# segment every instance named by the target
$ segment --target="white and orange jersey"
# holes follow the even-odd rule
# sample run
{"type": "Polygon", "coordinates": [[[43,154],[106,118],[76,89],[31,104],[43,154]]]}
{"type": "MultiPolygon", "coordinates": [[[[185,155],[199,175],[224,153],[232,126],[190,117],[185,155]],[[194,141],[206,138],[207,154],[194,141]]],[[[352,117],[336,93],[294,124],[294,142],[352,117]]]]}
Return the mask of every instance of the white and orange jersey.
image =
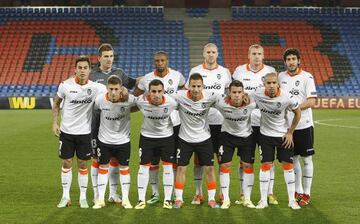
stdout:
{"type": "MultiPolygon", "coordinates": [[[[176,93],[177,92],[179,87],[181,87],[185,85],[185,79],[183,75],[179,72],[170,68],[168,68],[168,72],[163,78],[158,75],[156,70],[147,74],[139,81],[138,88],[146,92],[148,91],[149,84],[152,80],[157,79],[163,82],[164,86],[164,93],[168,95],[172,95],[176,93]]],[[[179,112],[175,110],[171,115],[171,122],[172,120],[174,126],[180,125],[180,119],[178,113],[179,112]]]]}
{"type": "Polygon", "coordinates": [[[224,121],[222,125],[221,131],[226,132],[232,135],[240,137],[247,137],[252,134],[251,119],[251,115],[253,110],[255,109],[256,105],[253,99],[251,97],[250,103],[247,105],[239,107],[235,107],[230,104],[229,97],[224,95],[220,95],[216,101],[215,106],[224,117],[224,121]]]}
{"type": "MultiPolygon", "coordinates": [[[[205,65],[201,64],[191,69],[189,76],[189,78],[191,74],[198,73],[202,76],[204,85],[204,89],[209,92],[212,92],[218,94],[225,94],[225,90],[230,84],[232,80],[230,71],[226,68],[218,64],[213,70],[206,69],[205,65]]],[[[211,108],[208,116],[207,120],[210,125],[221,125],[223,121],[223,118],[220,112],[216,108],[211,108]]],[[[189,80],[187,80],[186,87],[188,89],[189,80]]]]}
{"type": "Polygon", "coordinates": [[[171,119],[171,115],[177,108],[177,102],[171,97],[167,95],[163,95],[163,104],[156,106],[151,104],[148,99],[144,99],[144,96],[139,96],[136,104],[139,109],[143,115],[143,121],[140,132],[143,136],[151,138],[163,138],[168,137],[173,135],[173,125],[171,119]]]}
{"type": "Polygon", "coordinates": [[[217,94],[203,91],[202,95],[203,95],[202,99],[198,101],[194,101],[191,99],[190,92],[185,90],[181,90],[174,96],[179,105],[179,112],[181,123],[179,134],[180,138],[189,143],[197,143],[202,142],[210,138],[210,132],[208,124],[206,120],[209,112],[210,107],[215,103],[217,94]]]}
{"type": "MultiPolygon", "coordinates": [[[[245,92],[249,94],[253,92],[257,89],[263,86],[263,78],[267,73],[276,72],[274,68],[270,66],[266,65],[263,64],[262,67],[259,71],[255,72],[251,70],[250,64],[245,64],[237,67],[234,72],[232,76],[233,79],[236,80],[240,81],[243,83],[245,92]]],[[[260,112],[257,108],[253,112],[251,119],[251,125],[254,126],[260,126],[260,112]]]]}
{"type": "MultiPolygon", "coordinates": [[[[314,80],[313,76],[309,73],[300,69],[294,75],[286,71],[279,73],[279,80],[280,86],[290,94],[291,98],[297,101],[299,105],[306,101],[309,98],[316,98],[317,94],[314,80]]],[[[296,130],[304,129],[313,126],[313,121],[312,110],[313,109],[309,108],[301,111],[301,118],[298,125],[297,124],[296,130]]],[[[294,115],[291,113],[289,113],[287,118],[289,127],[290,126],[294,115]]]]}
{"type": "Polygon", "coordinates": [[[90,81],[90,80],[84,85],[80,85],[76,82],[74,76],[62,82],[59,86],[57,93],[58,97],[59,97],[63,100],[63,104],[61,112],[61,121],[60,130],[65,133],[75,135],[79,135],[90,134],[91,130],[92,113],[94,103],[97,96],[99,94],[106,91],[106,87],[104,85],[90,81]]]}
{"type": "Polygon", "coordinates": [[[109,100],[107,93],[99,95],[96,99],[95,104],[94,110],[100,110],[100,124],[99,128],[98,139],[102,142],[107,144],[116,145],[124,144],[130,141],[130,119],[131,107],[136,106],[136,99],[133,95],[129,94],[129,99],[125,102],[118,102],[114,103],[109,100]]]}
{"type": "Polygon", "coordinates": [[[286,120],[286,113],[292,113],[292,109],[293,110],[297,109],[299,105],[296,101],[291,99],[287,92],[283,89],[278,89],[277,96],[271,99],[266,93],[264,87],[258,89],[250,95],[250,98],[253,97],[261,113],[260,130],[261,134],[272,137],[280,137],[284,136],[288,129],[288,126],[286,120]]]}

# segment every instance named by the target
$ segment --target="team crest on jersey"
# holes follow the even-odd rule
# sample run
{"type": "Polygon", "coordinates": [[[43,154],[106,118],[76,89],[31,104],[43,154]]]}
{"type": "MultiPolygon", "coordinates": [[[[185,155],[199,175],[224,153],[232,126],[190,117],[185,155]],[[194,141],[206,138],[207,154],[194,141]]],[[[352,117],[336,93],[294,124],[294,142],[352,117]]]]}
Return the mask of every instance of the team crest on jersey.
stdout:
{"type": "Polygon", "coordinates": [[[87,94],[90,95],[92,94],[92,90],[91,89],[87,89],[87,94]]]}
{"type": "Polygon", "coordinates": [[[299,86],[300,82],[298,79],[295,83],[295,86],[299,86]]]}
{"type": "Polygon", "coordinates": [[[202,108],[206,108],[206,103],[203,103],[201,104],[202,108]]]}
{"type": "Polygon", "coordinates": [[[217,74],[217,79],[221,80],[219,79],[221,79],[221,74],[217,74]]]}
{"type": "Polygon", "coordinates": [[[166,106],[164,109],[164,113],[167,113],[168,112],[168,108],[166,106]]]}
{"type": "Polygon", "coordinates": [[[245,109],[243,111],[244,116],[246,113],[247,115],[247,111],[249,110],[245,109]]]}
{"type": "Polygon", "coordinates": [[[125,110],[125,108],[123,107],[122,108],[121,106],[120,111],[122,114],[125,110]]]}
{"type": "Polygon", "coordinates": [[[169,85],[172,85],[173,84],[173,80],[171,79],[168,80],[169,85]]]}
{"type": "Polygon", "coordinates": [[[281,103],[279,101],[277,104],[277,108],[280,108],[281,107],[281,103]]]}

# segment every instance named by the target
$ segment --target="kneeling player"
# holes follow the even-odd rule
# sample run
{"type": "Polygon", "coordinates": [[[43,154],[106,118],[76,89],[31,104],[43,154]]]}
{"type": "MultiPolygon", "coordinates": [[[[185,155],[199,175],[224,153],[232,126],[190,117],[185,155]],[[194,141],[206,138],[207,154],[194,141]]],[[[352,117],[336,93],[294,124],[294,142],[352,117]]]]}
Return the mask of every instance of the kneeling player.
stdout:
{"type": "Polygon", "coordinates": [[[163,207],[170,210],[172,207],[171,197],[173,189],[174,178],[173,167],[175,152],[173,126],[170,117],[171,113],[177,108],[177,104],[174,99],[167,95],[164,95],[164,85],[159,79],[153,79],[149,84],[149,92],[147,97],[138,97],[137,106],[143,114],[143,122],[140,133],[139,153],[140,159],[140,168],[138,174],[138,192],[139,200],[135,208],[136,209],[144,209],[146,206],[145,196],[149,179],[149,171],[151,163],[156,157],[162,159],[163,169],[164,201],[163,207]]]}
{"type": "Polygon", "coordinates": [[[296,201],[294,196],[295,192],[295,176],[293,166],[294,145],[293,140],[293,133],[301,117],[301,113],[298,103],[290,99],[290,97],[285,90],[279,88],[278,78],[276,73],[269,73],[264,76],[264,84],[265,88],[259,88],[252,95],[261,112],[260,139],[260,144],[261,148],[260,152],[261,162],[262,163],[259,177],[260,181],[260,185],[261,199],[256,207],[258,209],[262,209],[268,206],[267,200],[267,196],[270,179],[270,172],[275,156],[275,147],[277,150],[277,158],[282,164],[284,171],[284,176],[287,187],[289,202],[288,206],[294,209],[300,209],[300,207],[296,201]],[[295,115],[289,128],[287,126],[285,117],[288,110],[292,111],[295,115]]]}
{"type": "Polygon", "coordinates": [[[135,97],[131,95],[127,96],[124,96],[124,90],[122,87],[122,83],[119,77],[115,75],[109,77],[107,84],[107,93],[98,96],[95,103],[95,110],[100,110],[100,124],[98,136],[98,143],[97,154],[100,165],[97,183],[98,181],[98,190],[99,196],[92,209],[98,209],[105,206],[104,196],[108,180],[108,175],[110,158],[112,157],[116,158],[120,165],[120,181],[122,193],[122,206],[127,209],[133,208],[128,198],[130,185],[129,161],[130,157],[130,115],[131,107],[135,106],[135,97]]]}
{"type": "Polygon", "coordinates": [[[225,97],[222,96],[218,98],[215,105],[216,107],[224,117],[224,121],[221,128],[220,141],[220,145],[218,155],[220,166],[220,181],[222,192],[224,199],[221,208],[226,209],[230,207],[229,191],[230,181],[230,175],[231,161],[236,147],[238,150],[237,154],[241,159],[241,164],[244,170],[243,179],[243,190],[245,199],[242,204],[246,207],[255,208],[255,207],[251,201],[250,197],[254,181],[254,172],[253,168],[255,149],[253,142],[253,137],[250,118],[252,112],[256,106],[254,102],[246,99],[248,99],[244,94],[244,88],[242,82],[235,80],[229,85],[229,95],[225,97]]]}

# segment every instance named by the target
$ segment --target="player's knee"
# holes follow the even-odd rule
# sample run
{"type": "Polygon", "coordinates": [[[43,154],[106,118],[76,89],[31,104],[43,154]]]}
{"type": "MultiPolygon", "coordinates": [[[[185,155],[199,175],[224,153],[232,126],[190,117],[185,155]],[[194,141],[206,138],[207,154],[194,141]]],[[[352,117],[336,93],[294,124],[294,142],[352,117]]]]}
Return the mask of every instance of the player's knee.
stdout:
{"type": "Polygon", "coordinates": [[[177,169],[177,174],[180,174],[178,175],[183,174],[186,172],[186,167],[184,166],[178,166],[177,169]]]}
{"type": "Polygon", "coordinates": [[[205,171],[207,175],[210,174],[214,173],[214,166],[205,166],[205,171]]]}
{"type": "Polygon", "coordinates": [[[66,169],[70,169],[72,166],[72,159],[64,159],[62,162],[62,167],[66,169]]]}
{"type": "Polygon", "coordinates": [[[307,156],[303,158],[304,160],[304,165],[311,164],[312,164],[312,156],[310,155],[311,156],[307,156]]]}
{"type": "Polygon", "coordinates": [[[86,160],[82,160],[78,159],[78,168],[81,169],[86,169],[87,167],[86,160]]]}
{"type": "Polygon", "coordinates": [[[109,164],[100,164],[99,166],[100,170],[102,167],[102,169],[106,169],[109,168],[109,164]]]}

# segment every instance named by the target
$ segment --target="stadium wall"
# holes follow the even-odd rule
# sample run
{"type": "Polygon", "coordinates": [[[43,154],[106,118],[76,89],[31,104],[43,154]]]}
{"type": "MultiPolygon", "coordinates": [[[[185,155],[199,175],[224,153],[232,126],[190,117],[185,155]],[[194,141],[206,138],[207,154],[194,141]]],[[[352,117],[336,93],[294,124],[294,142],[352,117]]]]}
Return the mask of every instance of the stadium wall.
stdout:
{"type": "MultiPolygon", "coordinates": [[[[0,97],[0,109],[26,110],[39,109],[51,109],[53,104],[53,98],[49,97],[20,97],[15,96],[11,97],[0,97]]],[[[327,97],[320,97],[322,98],[317,98],[316,103],[314,107],[316,109],[360,109],[360,98],[352,97],[345,98],[327,97]]]]}

